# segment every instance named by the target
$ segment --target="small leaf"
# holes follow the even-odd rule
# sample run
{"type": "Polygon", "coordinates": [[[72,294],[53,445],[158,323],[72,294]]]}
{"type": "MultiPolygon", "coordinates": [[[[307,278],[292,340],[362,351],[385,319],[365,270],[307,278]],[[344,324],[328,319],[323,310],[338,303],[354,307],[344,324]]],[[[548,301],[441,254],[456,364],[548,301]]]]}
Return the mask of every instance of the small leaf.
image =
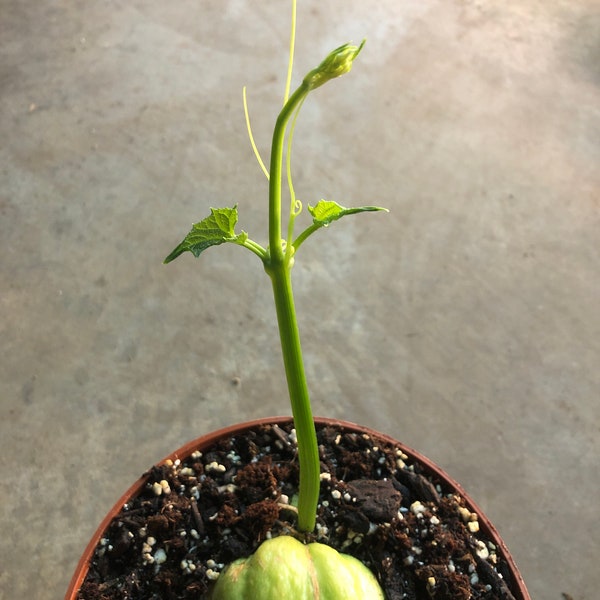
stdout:
{"type": "Polygon", "coordinates": [[[304,230],[293,242],[293,247],[297,250],[307,238],[322,227],[327,227],[330,223],[343,217],[344,216],[363,212],[382,211],[389,211],[385,208],[372,206],[368,206],[348,208],[342,206],[333,201],[320,200],[314,207],[308,205],[308,210],[313,217],[313,224],[304,230]]]}
{"type": "Polygon", "coordinates": [[[327,226],[332,222],[339,219],[344,216],[361,212],[384,211],[388,209],[373,206],[369,206],[346,208],[333,201],[321,200],[314,207],[308,206],[308,210],[313,217],[314,224],[320,226],[327,226]]]}
{"type": "Polygon", "coordinates": [[[240,234],[235,234],[234,229],[238,219],[237,206],[230,208],[221,208],[217,209],[211,208],[211,215],[199,222],[193,225],[191,230],[184,239],[167,257],[163,262],[166,264],[172,261],[184,252],[189,251],[197,258],[206,248],[228,242],[244,245],[248,237],[247,233],[242,231],[240,234]]]}

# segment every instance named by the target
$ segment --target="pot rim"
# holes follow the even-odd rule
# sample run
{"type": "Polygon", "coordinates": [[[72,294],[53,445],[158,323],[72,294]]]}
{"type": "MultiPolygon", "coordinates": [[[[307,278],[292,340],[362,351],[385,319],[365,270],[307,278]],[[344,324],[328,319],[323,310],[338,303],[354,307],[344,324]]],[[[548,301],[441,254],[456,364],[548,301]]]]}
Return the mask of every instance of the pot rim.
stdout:
{"type": "MultiPolygon", "coordinates": [[[[531,600],[520,572],[511,554],[496,528],[481,509],[460,484],[435,463],[417,451],[386,434],[368,427],[340,419],[324,417],[314,417],[315,425],[326,425],[337,426],[356,433],[364,433],[398,447],[413,460],[420,463],[428,473],[433,474],[463,497],[470,511],[477,514],[480,528],[485,535],[498,547],[507,563],[513,578],[513,583],[519,595],[515,596],[516,600],[531,600]]],[[[74,600],[86,575],[94,552],[103,534],[115,516],[129,499],[140,493],[148,478],[148,472],[145,472],[126,490],[107,513],[92,536],[80,558],[65,595],[65,600],[74,600]]],[[[294,421],[291,416],[274,416],[256,419],[228,426],[208,433],[188,442],[155,464],[160,465],[168,460],[185,459],[195,451],[212,445],[222,438],[238,434],[245,430],[272,423],[285,424],[294,421]]]]}

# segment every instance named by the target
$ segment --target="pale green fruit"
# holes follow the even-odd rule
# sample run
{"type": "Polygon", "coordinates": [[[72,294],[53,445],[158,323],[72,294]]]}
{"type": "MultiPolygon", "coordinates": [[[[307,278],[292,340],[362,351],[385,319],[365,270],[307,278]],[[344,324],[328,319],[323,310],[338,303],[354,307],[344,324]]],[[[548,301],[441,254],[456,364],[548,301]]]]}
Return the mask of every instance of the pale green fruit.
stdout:
{"type": "Polygon", "coordinates": [[[358,560],[351,556],[339,553],[330,547],[319,543],[303,544],[291,536],[281,536],[264,542],[251,557],[234,561],[221,574],[211,596],[213,600],[384,600],[384,595],[373,573],[358,560]]]}

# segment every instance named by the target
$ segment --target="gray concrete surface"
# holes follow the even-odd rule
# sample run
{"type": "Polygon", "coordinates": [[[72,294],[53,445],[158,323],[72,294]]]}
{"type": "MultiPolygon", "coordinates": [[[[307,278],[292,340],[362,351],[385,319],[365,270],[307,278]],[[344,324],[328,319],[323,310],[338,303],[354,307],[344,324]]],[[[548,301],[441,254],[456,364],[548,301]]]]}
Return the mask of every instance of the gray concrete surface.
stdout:
{"type": "MultiPolygon", "coordinates": [[[[308,204],[324,197],[348,205],[380,203],[392,212],[353,218],[330,227],[299,252],[294,282],[315,412],[361,422],[390,433],[431,457],[462,482],[494,521],[513,552],[535,599],[593,600],[600,586],[598,523],[600,424],[600,196],[600,3],[581,0],[391,0],[376,2],[300,1],[296,80],[341,42],[369,38],[352,74],[317,91],[307,102],[298,125],[294,158],[297,195],[308,204]]],[[[267,156],[273,119],[282,99],[290,8],[286,2],[91,1],[34,3],[0,0],[0,401],[2,508],[0,516],[0,599],[61,598],[86,541],[115,499],[144,469],[187,440],[231,422],[288,411],[268,281],[255,257],[239,247],[219,247],[196,261],[190,254],[165,267],[161,261],[209,207],[239,203],[241,227],[266,244],[266,184],[247,143],[241,100],[245,84],[259,148],[267,156]]]]}

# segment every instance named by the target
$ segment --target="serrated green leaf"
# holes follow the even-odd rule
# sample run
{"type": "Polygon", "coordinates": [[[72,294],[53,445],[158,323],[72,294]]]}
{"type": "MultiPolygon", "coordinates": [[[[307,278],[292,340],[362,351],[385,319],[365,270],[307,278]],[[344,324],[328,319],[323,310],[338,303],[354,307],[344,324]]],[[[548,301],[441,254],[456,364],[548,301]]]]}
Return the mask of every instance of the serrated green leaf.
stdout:
{"type": "Polygon", "coordinates": [[[239,234],[235,233],[234,229],[238,219],[237,206],[230,208],[221,208],[217,209],[211,208],[211,215],[199,222],[193,225],[191,230],[184,239],[167,257],[164,261],[165,264],[171,262],[184,252],[189,251],[196,257],[209,247],[228,242],[244,245],[248,237],[247,233],[243,231],[239,234]]]}
{"type": "Polygon", "coordinates": [[[316,231],[323,227],[327,227],[330,223],[347,215],[364,212],[383,211],[388,211],[384,207],[368,206],[347,208],[340,205],[333,201],[320,200],[314,207],[308,205],[308,210],[313,218],[313,224],[302,232],[293,242],[293,247],[297,250],[306,239],[316,231]]]}
{"type": "Polygon", "coordinates": [[[320,226],[327,226],[332,222],[341,218],[347,215],[363,212],[382,211],[387,211],[387,209],[373,206],[368,206],[348,208],[344,207],[333,201],[321,200],[313,207],[308,205],[308,210],[313,217],[314,224],[320,226]]]}

